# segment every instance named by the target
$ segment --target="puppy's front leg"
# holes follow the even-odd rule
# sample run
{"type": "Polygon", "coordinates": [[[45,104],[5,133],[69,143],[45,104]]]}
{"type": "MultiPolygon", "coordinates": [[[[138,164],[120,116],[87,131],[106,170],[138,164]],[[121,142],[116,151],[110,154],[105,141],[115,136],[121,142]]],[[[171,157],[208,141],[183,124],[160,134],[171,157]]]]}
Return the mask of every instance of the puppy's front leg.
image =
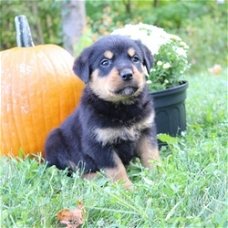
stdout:
{"type": "Polygon", "coordinates": [[[115,167],[111,168],[105,168],[104,170],[107,177],[114,181],[119,181],[119,180],[124,182],[124,186],[128,189],[132,187],[132,183],[128,177],[127,174],[126,170],[121,160],[117,154],[115,153],[117,152],[113,152],[113,157],[115,165],[115,167]]]}
{"type": "Polygon", "coordinates": [[[159,151],[156,143],[153,143],[149,136],[143,136],[139,139],[138,143],[137,148],[138,157],[139,155],[141,162],[142,163],[144,167],[151,168],[152,168],[152,162],[153,160],[158,161],[160,160],[159,151]]]}

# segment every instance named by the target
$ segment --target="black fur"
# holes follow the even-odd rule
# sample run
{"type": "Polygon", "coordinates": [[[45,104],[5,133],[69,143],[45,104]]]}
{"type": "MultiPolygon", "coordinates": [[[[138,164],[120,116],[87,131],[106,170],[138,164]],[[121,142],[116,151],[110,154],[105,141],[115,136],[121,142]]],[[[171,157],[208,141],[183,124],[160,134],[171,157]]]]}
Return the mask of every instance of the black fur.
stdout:
{"type": "MultiPolygon", "coordinates": [[[[134,98],[132,102],[128,104],[111,102],[102,99],[95,95],[88,84],[84,90],[79,107],[75,111],[72,115],[68,117],[60,127],[53,130],[49,135],[47,139],[45,149],[46,155],[46,159],[49,165],[54,165],[60,169],[68,168],[73,170],[77,168],[81,169],[84,173],[93,172],[109,167],[114,167],[115,163],[113,159],[113,150],[118,154],[123,163],[127,165],[132,158],[136,156],[136,141],[128,139],[118,139],[113,143],[103,144],[97,140],[94,134],[94,129],[101,128],[105,128],[130,127],[142,120],[153,111],[153,103],[146,87],[143,90],[138,96],[134,98]]],[[[147,48],[140,43],[129,39],[116,36],[110,36],[102,39],[90,47],[86,49],[76,61],[74,67],[75,73],[84,81],[88,83],[92,72],[99,67],[100,58],[99,53],[105,50],[113,50],[113,43],[115,43],[115,51],[122,53],[124,48],[134,45],[134,48],[138,51],[140,59],[149,70],[152,65],[152,58],[147,48]],[[119,46],[121,50],[116,50],[119,46]]],[[[155,127],[153,124],[149,127],[142,130],[140,134],[150,136],[152,144],[156,146],[156,134],[155,127]]],[[[118,57],[117,55],[114,65],[117,66],[118,57]]],[[[122,64],[124,64],[124,58],[122,55],[122,64]]],[[[143,69],[138,66],[139,70],[143,69]]],[[[100,69],[101,74],[102,76],[102,69],[100,69]]]]}

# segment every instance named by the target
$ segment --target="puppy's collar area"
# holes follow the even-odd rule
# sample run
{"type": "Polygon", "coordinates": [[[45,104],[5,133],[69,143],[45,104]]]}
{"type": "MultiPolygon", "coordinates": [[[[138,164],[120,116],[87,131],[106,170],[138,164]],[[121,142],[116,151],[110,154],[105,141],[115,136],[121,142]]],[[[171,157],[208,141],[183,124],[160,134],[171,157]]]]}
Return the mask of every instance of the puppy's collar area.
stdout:
{"type": "Polygon", "coordinates": [[[125,87],[124,87],[118,90],[113,92],[113,93],[118,94],[122,96],[131,96],[136,93],[136,92],[138,89],[138,87],[134,86],[127,86],[125,87]]]}

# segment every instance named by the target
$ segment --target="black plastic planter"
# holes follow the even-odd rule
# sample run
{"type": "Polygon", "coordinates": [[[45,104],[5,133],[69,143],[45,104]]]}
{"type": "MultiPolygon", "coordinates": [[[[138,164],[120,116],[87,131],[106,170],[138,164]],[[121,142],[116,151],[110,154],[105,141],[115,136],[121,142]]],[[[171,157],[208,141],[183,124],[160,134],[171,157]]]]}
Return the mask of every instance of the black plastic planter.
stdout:
{"type": "Polygon", "coordinates": [[[181,132],[186,130],[186,112],[185,108],[186,90],[188,86],[188,85],[187,81],[181,81],[178,86],[173,87],[162,91],[150,93],[154,100],[155,111],[156,115],[155,120],[157,127],[157,133],[163,133],[168,134],[172,136],[175,136],[180,135],[181,132]]]}

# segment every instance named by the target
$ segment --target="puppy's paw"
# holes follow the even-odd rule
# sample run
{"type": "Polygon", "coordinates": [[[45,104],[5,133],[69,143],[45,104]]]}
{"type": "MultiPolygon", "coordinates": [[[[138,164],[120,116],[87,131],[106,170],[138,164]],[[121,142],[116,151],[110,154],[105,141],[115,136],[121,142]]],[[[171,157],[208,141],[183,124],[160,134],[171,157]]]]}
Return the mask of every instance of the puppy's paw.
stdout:
{"type": "Polygon", "coordinates": [[[124,188],[128,190],[133,190],[134,185],[133,184],[130,180],[128,180],[124,182],[124,188]]]}
{"type": "Polygon", "coordinates": [[[84,177],[82,178],[88,180],[92,180],[96,178],[97,177],[97,173],[89,173],[85,174],[81,177],[84,177]]]}

